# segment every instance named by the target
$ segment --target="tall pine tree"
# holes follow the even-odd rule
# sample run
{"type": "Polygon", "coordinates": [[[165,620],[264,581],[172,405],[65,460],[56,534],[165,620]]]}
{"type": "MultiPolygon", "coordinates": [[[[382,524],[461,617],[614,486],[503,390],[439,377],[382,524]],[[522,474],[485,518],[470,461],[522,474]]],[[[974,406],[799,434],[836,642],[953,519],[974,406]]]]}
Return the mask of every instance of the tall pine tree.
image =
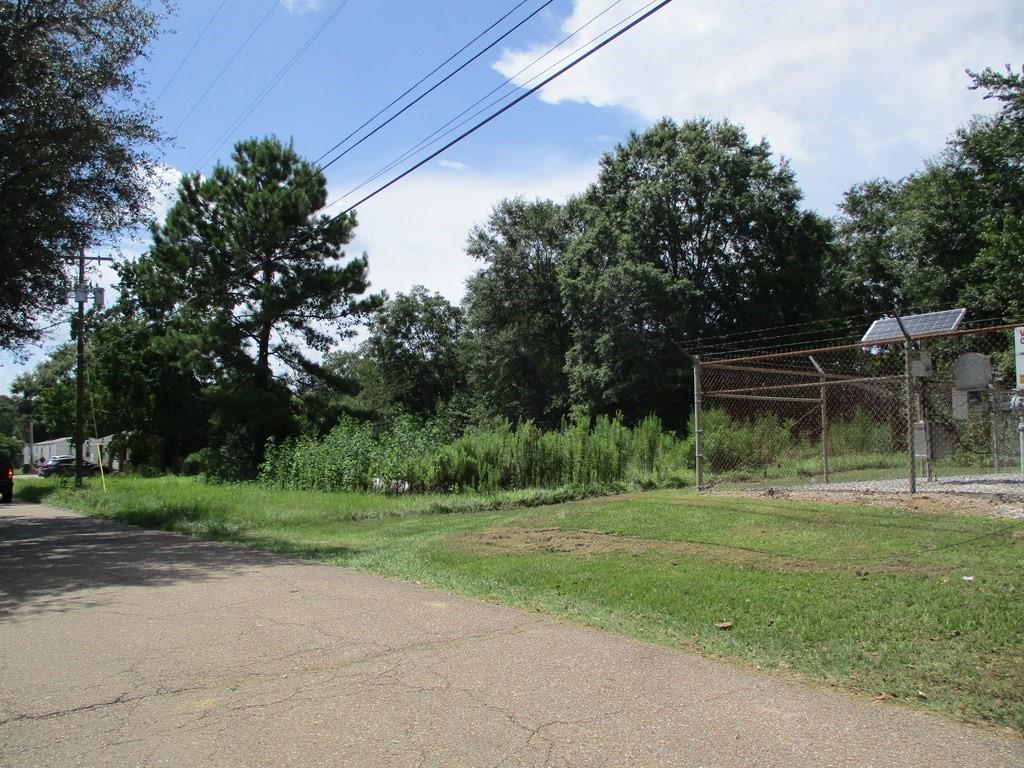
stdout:
{"type": "Polygon", "coordinates": [[[295,429],[289,380],[296,373],[317,375],[323,369],[308,356],[308,350],[326,351],[340,335],[350,335],[352,325],[380,306],[382,297],[368,294],[368,262],[366,256],[346,259],[342,247],[350,241],[355,224],[355,215],[316,215],[327,200],[326,179],[318,169],[276,138],[241,141],[232,153],[233,166],[218,166],[208,179],[193,174],[182,179],[177,203],[171,208],[163,225],[154,230],[154,244],[144,257],[124,270],[123,282],[131,299],[148,319],[166,328],[161,343],[172,346],[181,364],[193,368],[206,383],[211,410],[211,468],[228,478],[253,475],[267,439],[288,435],[295,429]]]}

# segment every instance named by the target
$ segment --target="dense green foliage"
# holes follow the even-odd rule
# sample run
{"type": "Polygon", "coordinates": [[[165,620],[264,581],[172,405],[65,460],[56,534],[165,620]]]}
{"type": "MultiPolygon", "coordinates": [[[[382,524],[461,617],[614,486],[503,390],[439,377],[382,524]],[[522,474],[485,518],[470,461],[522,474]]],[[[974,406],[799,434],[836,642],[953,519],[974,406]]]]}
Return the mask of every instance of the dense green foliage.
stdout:
{"type": "Polygon", "coordinates": [[[478,400],[482,412],[514,421],[531,420],[544,427],[556,427],[569,410],[565,357],[571,344],[569,324],[559,282],[561,259],[570,241],[571,213],[552,202],[515,199],[498,203],[485,225],[473,228],[467,243],[466,252],[482,264],[480,270],[468,280],[464,302],[467,326],[464,347],[469,390],[478,400]]]}
{"type": "Polygon", "coordinates": [[[203,391],[203,382],[194,370],[177,364],[174,347],[163,343],[162,334],[125,304],[121,304],[95,320],[87,349],[88,376],[90,395],[87,410],[90,425],[98,429],[100,436],[115,433],[123,435],[122,446],[136,465],[180,469],[183,458],[207,444],[209,407],[203,391]]]}
{"type": "MultiPolygon", "coordinates": [[[[176,469],[189,454],[189,468],[224,478],[253,478],[268,440],[301,454],[300,487],[365,487],[374,476],[407,479],[422,488],[483,488],[590,481],[568,453],[566,423],[636,427],[651,413],[679,438],[693,434],[687,424],[692,398],[692,353],[737,330],[753,341],[768,326],[772,346],[804,339],[801,322],[812,320],[848,330],[849,317],[964,305],[973,316],[1019,320],[1024,314],[1020,288],[1024,272],[1024,84],[1018,72],[970,74],[973,87],[1000,104],[1000,112],[971,120],[952,136],[945,151],[907,179],[863,181],[847,191],[834,222],[802,209],[800,189],[787,162],[730,122],[662,120],[604,155],[595,184],[567,202],[504,200],[469,235],[466,252],[478,261],[461,307],[419,285],[388,300],[369,295],[366,257],[340,260],[355,223],[351,217],[316,216],[325,199],[323,175],[275,139],[239,144],[232,168],[219,167],[209,179],[188,176],[148,255],[124,270],[124,301],[115,310],[89,320],[96,339],[89,401],[101,430],[132,433],[138,460],[176,469]],[[382,459],[408,430],[407,413],[423,421],[442,416],[446,441],[409,449],[400,466],[382,459]],[[356,349],[335,346],[358,320],[370,333],[356,349]]],[[[710,412],[705,450],[712,473],[735,468],[766,479],[797,463],[811,476],[817,447],[794,433],[792,424],[767,416],[742,425],[710,412]]],[[[845,414],[830,436],[841,468],[888,468],[899,441],[861,414],[845,414]]],[[[43,428],[68,435],[71,416],[69,350],[61,349],[37,371],[36,399],[43,428]]],[[[1001,382],[1013,366],[1004,338],[990,354],[1001,382]]],[[[598,483],[619,476],[618,459],[601,459],[598,483]]]]}
{"type": "Polygon", "coordinates": [[[0,346],[15,348],[42,337],[42,322],[64,303],[69,283],[69,255],[146,219],[155,167],[153,146],[161,139],[152,116],[138,98],[138,63],[156,34],[158,19],[152,4],[126,0],[35,0],[28,2],[0,1],[0,252],[4,256],[0,287],[0,346]]]}
{"type": "Polygon", "coordinates": [[[20,467],[23,462],[23,450],[24,444],[20,439],[4,434],[0,434],[0,465],[5,465],[9,464],[16,467],[20,467]]]}
{"type": "Polygon", "coordinates": [[[879,694],[956,717],[1024,730],[1024,667],[1019,663],[1024,614],[1018,607],[1024,579],[1020,550],[1024,523],[955,513],[657,491],[532,509],[508,508],[545,498],[542,491],[517,492],[494,498],[365,495],[275,491],[252,485],[207,485],[174,478],[146,481],[115,477],[105,495],[95,480],[80,494],[56,480],[20,484],[17,492],[124,522],[147,525],[357,568],[523,607],[675,647],[732,659],[876,698],[879,694]],[[734,623],[729,633],[715,628],[722,620],[734,623]]]}
{"type": "Polygon", "coordinates": [[[400,293],[385,303],[369,322],[370,337],[362,347],[362,353],[375,367],[387,401],[398,411],[424,416],[432,414],[463,387],[463,378],[457,345],[462,329],[462,312],[439,294],[431,294],[421,286],[416,286],[407,294],[400,293]]]}
{"type": "Polygon", "coordinates": [[[1014,322],[1024,316],[1020,287],[1024,274],[1024,251],[1021,247],[1024,226],[1024,91],[1022,76],[1009,70],[1004,74],[988,70],[971,76],[973,87],[1002,102],[1002,111],[988,117],[977,117],[955,133],[944,152],[927,164],[924,170],[897,181],[877,180],[857,185],[845,195],[837,225],[839,248],[828,272],[835,301],[851,311],[885,311],[894,307],[926,308],[968,306],[976,317],[991,317],[1014,322]]]}
{"type": "Polygon", "coordinates": [[[177,365],[198,375],[210,410],[210,470],[225,478],[252,477],[267,439],[296,431],[289,380],[274,369],[326,378],[330,373],[308,357],[305,348],[326,352],[340,335],[350,335],[352,324],[379,306],[380,296],[359,297],[369,288],[366,256],[344,260],[343,246],[351,239],[355,217],[315,215],[327,203],[326,179],[319,170],[275,138],[239,142],[232,153],[233,167],[217,166],[210,177],[186,176],[164,224],[153,231],[154,245],[140,260],[121,269],[127,303],[135,314],[165,331],[151,343],[171,352],[177,365]]]}
{"type": "Polygon", "coordinates": [[[74,382],[75,348],[73,344],[61,344],[51,353],[50,357],[39,364],[33,372],[20,375],[12,385],[12,391],[21,402],[25,410],[31,409],[40,428],[36,434],[39,440],[72,434],[75,409],[75,386],[74,382]]]}
{"type": "Polygon", "coordinates": [[[328,490],[364,490],[373,488],[375,477],[382,483],[381,491],[390,489],[392,482],[405,482],[418,491],[473,491],[480,492],[537,487],[605,487],[624,482],[684,482],[690,454],[687,443],[663,432],[661,421],[651,416],[632,429],[620,420],[601,416],[591,425],[586,421],[543,432],[531,421],[473,428],[453,441],[449,423],[439,419],[421,425],[407,416],[376,435],[370,423],[344,420],[322,439],[303,437],[268,448],[261,472],[262,481],[275,488],[328,490]]]}
{"type": "Polygon", "coordinates": [[[799,208],[801,193],[786,161],[774,162],[767,141],[751,144],[740,126],[694,119],[681,124],[665,119],[642,134],[635,134],[602,159],[598,180],[580,200],[581,230],[565,253],[562,287],[572,331],[572,345],[565,359],[573,405],[589,414],[621,411],[632,421],[653,410],[675,428],[683,427],[690,405],[690,363],[686,352],[706,334],[796,322],[819,318],[819,285],[830,232],[827,222],[799,208]]]}

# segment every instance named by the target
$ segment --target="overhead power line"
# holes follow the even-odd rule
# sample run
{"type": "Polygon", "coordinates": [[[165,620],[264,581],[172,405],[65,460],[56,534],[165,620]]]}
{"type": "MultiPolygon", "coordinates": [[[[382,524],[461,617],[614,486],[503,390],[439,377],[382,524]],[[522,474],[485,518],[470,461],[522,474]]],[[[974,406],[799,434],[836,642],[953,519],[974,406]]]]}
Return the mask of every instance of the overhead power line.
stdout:
{"type": "Polygon", "coordinates": [[[464,119],[460,119],[492,95],[502,90],[518,77],[532,68],[565,43],[617,6],[623,0],[615,0],[609,6],[564,37],[493,89],[456,115],[408,150],[359,184],[331,202],[327,207],[331,207],[379,178],[428,147],[435,144],[444,137],[450,135],[474,118],[511,97],[514,93],[556,67],[563,62],[653,5],[658,0],[651,0],[644,6],[616,22],[597,35],[579,46],[527,80],[523,84],[515,86],[512,92],[498,97],[474,112],[464,119]]]}
{"type": "MultiPolygon", "coordinates": [[[[599,43],[588,50],[500,109],[479,122],[442,147],[396,177],[392,179],[341,212],[319,222],[318,229],[348,214],[361,204],[371,199],[410,174],[498,117],[545,86],[573,68],[672,2],[672,0],[661,0],[658,4],[630,22],[599,43]]],[[[301,237],[285,247],[291,248],[298,245],[301,237]]],[[[616,0],[609,8],[622,1],[616,0]]]]}
{"type": "Polygon", "coordinates": [[[222,132],[215,142],[203,155],[195,167],[200,167],[217,152],[235,130],[253,113],[269,94],[348,4],[350,0],[343,1],[337,6],[282,67],[278,71],[229,127],[222,132]]]}
{"type": "Polygon", "coordinates": [[[527,2],[529,0],[522,0],[496,21],[486,28],[428,73],[368,119],[332,147],[315,159],[314,164],[318,164],[328,155],[347,141],[371,122],[389,109],[429,78],[467,49],[527,2]]]}
{"type": "Polygon", "coordinates": [[[547,49],[529,63],[431,133],[412,147],[357,185],[329,203],[328,208],[344,200],[430,146],[435,144],[475,118],[514,95],[516,91],[522,89],[580,51],[585,49],[655,4],[658,0],[652,0],[638,10],[613,24],[600,33],[556,61],[521,85],[517,85],[511,92],[493,100],[464,119],[460,119],[491,96],[502,90],[518,77],[545,59],[566,42],[594,23],[623,0],[615,0],[610,5],[547,49]]]}
{"type": "MultiPolygon", "coordinates": [[[[444,130],[465,115],[482,101],[501,90],[524,72],[546,57],[550,53],[568,40],[575,37],[623,0],[615,0],[609,5],[585,24],[575,29],[549,48],[514,75],[509,77],[500,85],[490,90],[471,104],[464,110],[432,133],[368,178],[331,203],[335,205],[365,186],[371,183],[415,155],[424,147],[436,142],[442,137],[455,132],[460,125],[464,125],[478,115],[486,111],[507,98],[509,94],[496,99],[477,111],[470,117],[455,126],[450,130],[444,130]]],[[[585,44],[588,45],[601,36],[599,35],[585,44]]],[[[327,165],[341,159],[341,154],[327,165]]],[[[541,73],[530,80],[535,80],[545,73],[541,73]]],[[[645,7],[652,5],[656,0],[651,0],[645,7]]],[[[558,65],[556,61],[546,72],[558,65]]],[[[623,23],[618,21],[611,29],[623,23]]],[[[569,56],[564,56],[558,61],[563,61],[569,56]]],[[[642,12],[643,8],[635,13],[642,12]]],[[[601,34],[607,34],[608,30],[601,34]]]]}
{"type": "Polygon", "coordinates": [[[542,88],[579,64],[669,4],[673,0],[663,0],[655,6],[573,60],[509,103],[476,124],[422,160],[362,198],[338,214],[334,218],[347,214],[420,168],[433,159],[492,121],[542,88]]]}
{"type": "Polygon", "coordinates": [[[196,100],[171,132],[176,134],[191,116],[213,88],[219,81],[274,11],[280,5],[280,0],[273,0],[272,4],[264,15],[257,23],[207,87],[196,100]]]}
{"type": "Polygon", "coordinates": [[[213,22],[217,17],[225,5],[228,0],[221,0],[221,1],[197,37],[155,99],[154,103],[159,102],[162,97],[177,77],[209,29],[213,22]]]}
{"type": "MultiPolygon", "coordinates": [[[[556,0],[546,0],[532,12],[429,88],[390,117],[375,127],[328,162],[320,166],[321,171],[329,167],[396,119],[457,74],[463,70],[533,18],[556,0]]],[[[524,4],[521,2],[504,16],[437,67],[359,127],[320,156],[314,163],[319,163],[327,155],[339,148],[355,134],[412,91],[482,36],[507,17],[517,8],[524,4]]]]}

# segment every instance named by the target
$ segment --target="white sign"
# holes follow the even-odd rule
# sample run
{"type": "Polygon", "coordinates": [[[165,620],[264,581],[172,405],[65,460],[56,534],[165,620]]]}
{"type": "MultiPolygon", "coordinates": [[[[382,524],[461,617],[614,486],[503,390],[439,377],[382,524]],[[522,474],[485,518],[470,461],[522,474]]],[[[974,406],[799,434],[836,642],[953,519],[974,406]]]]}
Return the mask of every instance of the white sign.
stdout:
{"type": "Polygon", "coordinates": [[[1014,329],[1015,354],[1016,364],[1017,388],[1024,389],[1024,327],[1018,327],[1014,329]]]}

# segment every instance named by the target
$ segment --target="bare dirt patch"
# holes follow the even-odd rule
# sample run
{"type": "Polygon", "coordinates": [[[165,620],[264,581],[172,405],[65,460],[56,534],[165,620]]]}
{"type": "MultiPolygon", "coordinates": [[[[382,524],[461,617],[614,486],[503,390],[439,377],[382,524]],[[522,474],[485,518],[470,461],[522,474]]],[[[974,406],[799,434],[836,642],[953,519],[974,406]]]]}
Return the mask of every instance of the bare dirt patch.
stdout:
{"type": "Polygon", "coordinates": [[[663,543],[644,539],[618,536],[599,531],[555,528],[499,528],[458,537],[453,540],[460,548],[495,554],[526,555],[540,552],[574,554],[584,556],[647,552],[663,543]]]}
{"type": "Polygon", "coordinates": [[[851,572],[862,576],[872,573],[913,572],[939,572],[910,566],[894,557],[886,561],[866,563],[850,562],[836,562],[778,554],[750,548],[703,542],[652,539],[624,536],[589,529],[533,528],[510,528],[495,529],[452,537],[447,542],[455,548],[480,554],[522,556],[540,553],[559,553],[585,558],[612,554],[651,555],[662,557],[673,567],[686,558],[698,558],[738,566],[789,573],[851,572]]]}

